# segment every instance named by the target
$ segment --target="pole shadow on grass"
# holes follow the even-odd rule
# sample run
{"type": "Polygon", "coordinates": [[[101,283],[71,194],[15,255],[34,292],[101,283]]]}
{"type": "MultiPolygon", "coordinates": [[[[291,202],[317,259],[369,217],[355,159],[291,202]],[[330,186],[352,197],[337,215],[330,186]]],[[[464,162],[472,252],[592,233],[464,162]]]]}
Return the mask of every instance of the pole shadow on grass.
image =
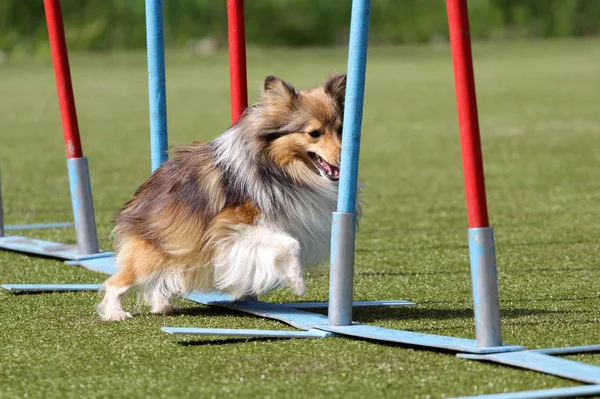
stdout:
{"type": "Polygon", "coordinates": [[[260,337],[252,338],[233,338],[225,337],[219,338],[211,337],[207,337],[201,340],[197,339],[185,341],[180,341],[179,344],[185,347],[216,346],[223,345],[228,345],[258,342],[265,343],[277,341],[298,339],[293,337],[287,338],[264,338],[260,337]]]}
{"type": "MultiPolygon", "coordinates": [[[[438,244],[440,245],[418,246],[411,246],[413,247],[402,246],[394,248],[373,249],[359,248],[356,249],[356,253],[363,253],[367,254],[372,253],[388,253],[418,252],[429,251],[452,250],[468,250],[468,246],[465,244],[438,244]]],[[[565,246],[572,245],[597,243],[593,240],[551,240],[547,241],[521,242],[510,242],[504,241],[496,243],[496,248],[500,250],[505,248],[522,247],[547,247],[565,246]]]]}
{"type": "Polygon", "coordinates": [[[393,271],[395,272],[387,271],[363,271],[357,270],[356,275],[363,277],[393,277],[412,276],[435,275],[470,275],[470,272],[467,268],[466,270],[444,271],[429,271],[431,272],[423,271],[414,272],[408,271],[393,271]]]}
{"type": "Polygon", "coordinates": [[[521,299],[503,298],[504,301],[509,302],[529,302],[527,303],[536,302],[568,302],[587,301],[591,300],[595,301],[600,300],[600,295],[595,295],[593,296],[567,297],[565,298],[550,297],[542,298],[531,298],[521,299]]]}
{"type": "Polygon", "coordinates": [[[257,318],[254,316],[230,309],[226,308],[216,308],[212,307],[198,306],[200,307],[195,307],[177,308],[177,306],[171,316],[179,316],[202,317],[218,317],[223,316],[239,318],[257,318]]]}
{"type": "MultiPolygon", "coordinates": [[[[355,322],[366,323],[381,321],[400,321],[429,320],[448,320],[473,319],[473,308],[443,309],[432,309],[413,307],[372,307],[368,308],[355,308],[353,311],[355,322]]],[[[223,316],[241,318],[249,318],[258,319],[256,316],[225,308],[197,307],[188,307],[184,308],[176,308],[172,316],[211,317],[216,317],[223,316]]],[[[581,313],[587,313],[583,311],[561,310],[527,309],[521,308],[519,309],[502,309],[501,312],[502,317],[508,319],[515,319],[530,316],[542,316],[581,313]]],[[[312,313],[327,315],[327,308],[308,309],[312,313]]]]}
{"type": "MultiPolygon", "coordinates": [[[[390,321],[413,321],[418,320],[423,321],[432,320],[469,320],[473,318],[473,310],[469,308],[453,309],[428,309],[406,308],[371,308],[367,309],[356,309],[354,320],[361,323],[370,323],[390,321]]],[[[266,342],[290,338],[218,338],[211,337],[207,338],[179,342],[182,346],[222,345],[251,342],[266,342]]],[[[199,307],[197,308],[187,308],[175,311],[175,315],[214,317],[223,316],[241,318],[257,318],[253,316],[225,309],[214,309],[199,307]]],[[[502,312],[502,317],[506,319],[516,319],[529,316],[544,316],[571,313],[566,311],[527,309],[507,309],[502,312]]],[[[426,327],[418,328],[419,332],[434,333],[439,331],[448,332],[449,326],[437,327],[426,327]]],[[[324,310],[320,309],[314,312],[326,314],[324,310]]]]}
{"type": "MultiPolygon", "coordinates": [[[[411,307],[397,308],[385,308],[356,309],[353,311],[355,321],[364,323],[388,321],[441,320],[459,320],[472,319],[474,315],[472,308],[445,309],[432,309],[411,307]]],[[[502,309],[501,314],[502,318],[513,319],[530,316],[544,316],[574,313],[571,311],[534,309],[502,309]]]]}
{"type": "MultiPolygon", "coordinates": [[[[386,308],[354,309],[354,320],[361,323],[381,323],[387,321],[400,321],[455,320],[464,321],[473,319],[473,312],[472,308],[448,309],[429,309],[405,308],[386,308]]],[[[277,338],[259,337],[251,338],[219,337],[206,337],[199,339],[180,340],[178,344],[188,347],[226,345],[256,342],[264,343],[268,342],[295,339],[293,338],[277,338]]],[[[187,308],[176,311],[175,315],[199,316],[212,317],[224,316],[240,318],[257,318],[253,316],[226,309],[214,309],[202,307],[196,308],[187,308]]],[[[548,316],[574,313],[570,311],[545,310],[533,309],[507,309],[502,311],[502,318],[508,320],[531,316],[548,316]]],[[[447,335],[450,331],[458,328],[450,326],[421,326],[417,328],[406,328],[411,331],[434,334],[443,334],[447,335]]],[[[424,349],[417,346],[382,342],[368,339],[352,338],[388,346],[424,349]]],[[[539,325],[540,321],[530,322],[522,320],[518,321],[513,320],[512,325],[539,325]]],[[[326,310],[319,309],[314,312],[326,314],[326,310]]],[[[589,321],[583,321],[576,324],[589,324],[589,321]]],[[[431,348],[431,351],[440,352],[440,350],[431,348]]],[[[446,351],[452,354],[453,351],[446,351]]],[[[457,329],[462,331],[462,327],[457,329]]]]}

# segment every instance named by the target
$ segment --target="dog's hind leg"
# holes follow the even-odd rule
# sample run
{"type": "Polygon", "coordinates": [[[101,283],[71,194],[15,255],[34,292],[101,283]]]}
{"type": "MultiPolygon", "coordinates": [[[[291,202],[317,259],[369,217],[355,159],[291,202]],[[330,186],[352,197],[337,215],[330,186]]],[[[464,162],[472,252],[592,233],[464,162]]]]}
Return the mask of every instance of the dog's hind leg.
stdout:
{"type": "Polygon", "coordinates": [[[174,310],[173,306],[170,303],[170,298],[167,296],[159,292],[154,291],[149,293],[149,297],[147,301],[151,308],[151,313],[156,314],[164,314],[162,315],[171,314],[174,310]]]}
{"type": "Polygon", "coordinates": [[[121,321],[133,317],[130,313],[124,311],[122,305],[122,299],[132,287],[136,286],[142,288],[144,282],[147,282],[148,278],[158,268],[155,266],[160,265],[160,257],[158,257],[156,251],[147,243],[139,239],[131,238],[124,241],[117,253],[116,262],[119,266],[116,274],[109,278],[103,285],[104,297],[98,307],[98,314],[104,320],[110,320],[121,321]]]}
{"type": "Polygon", "coordinates": [[[152,275],[145,281],[141,283],[144,293],[144,298],[146,302],[151,308],[151,313],[164,315],[172,313],[174,309],[170,302],[170,298],[175,295],[181,295],[187,291],[184,287],[183,274],[176,272],[158,272],[152,275]]]}
{"type": "Polygon", "coordinates": [[[126,266],[126,267],[119,269],[116,274],[109,278],[103,285],[104,297],[98,306],[98,314],[103,320],[110,321],[121,321],[133,317],[130,313],[124,311],[122,305],[122,300],[125,295],[133,285],[135,281],[131,268],[126,266]]]}

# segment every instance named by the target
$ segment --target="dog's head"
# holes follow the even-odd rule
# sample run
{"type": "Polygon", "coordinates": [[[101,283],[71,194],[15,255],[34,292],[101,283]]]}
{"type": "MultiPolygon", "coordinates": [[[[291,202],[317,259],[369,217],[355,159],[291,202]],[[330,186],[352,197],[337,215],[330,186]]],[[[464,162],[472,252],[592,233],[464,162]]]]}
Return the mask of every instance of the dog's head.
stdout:
{"type": "Polygon", "coordinates": [[[329,75],[322,86],[299,92],[291,85],[278,77],[270,76],[265,79],[263,88],[262,99],[259,106],[261,118],[259,139],[263,144],[265,153],[273,163],[296,179],[304,181],[314,180],[315,176],[335,182],[339,179],[339,173],[344,103],[346,82],[346,75],[329,75]]]}

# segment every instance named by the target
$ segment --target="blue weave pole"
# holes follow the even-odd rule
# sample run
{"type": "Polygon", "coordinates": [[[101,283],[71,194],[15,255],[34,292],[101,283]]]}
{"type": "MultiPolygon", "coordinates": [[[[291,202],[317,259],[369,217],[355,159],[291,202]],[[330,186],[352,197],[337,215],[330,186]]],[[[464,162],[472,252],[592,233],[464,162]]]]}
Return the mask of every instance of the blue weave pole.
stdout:
{"type": "Polygon", "coordinates": [[[354,267],[354,256],[358,169],[364,94],[370,14],[370,0],[353,0],[350,31],[344,118],[343,123],[341,162],[337,212],[333,212],[331,251],[331,261],[328,324],[336,326],[350,325],[352,316],[353,279],[354,267]]]}
{"type": "Polygon", "coordinates": [[[165,66],[162,0],[145,0],[146,20],[147,50],[149,96],[150,128],[151,160],[152,171],[156,170],[160,165],[168,159],[168,141],[166,107],[166,89],[165,66]]]}

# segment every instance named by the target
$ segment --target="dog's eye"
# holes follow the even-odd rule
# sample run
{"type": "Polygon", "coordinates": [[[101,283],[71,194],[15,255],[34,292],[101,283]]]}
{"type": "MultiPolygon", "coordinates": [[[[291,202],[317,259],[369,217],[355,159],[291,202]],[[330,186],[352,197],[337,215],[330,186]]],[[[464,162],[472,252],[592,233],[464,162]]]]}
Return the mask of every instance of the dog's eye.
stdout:
{"type": "Polygon", "coordinates": [[[315,131],[312,131],[308,134],[313,138],[319,138],[321,136],[321,132],[317,130],[313,130],[315,131]]]}

